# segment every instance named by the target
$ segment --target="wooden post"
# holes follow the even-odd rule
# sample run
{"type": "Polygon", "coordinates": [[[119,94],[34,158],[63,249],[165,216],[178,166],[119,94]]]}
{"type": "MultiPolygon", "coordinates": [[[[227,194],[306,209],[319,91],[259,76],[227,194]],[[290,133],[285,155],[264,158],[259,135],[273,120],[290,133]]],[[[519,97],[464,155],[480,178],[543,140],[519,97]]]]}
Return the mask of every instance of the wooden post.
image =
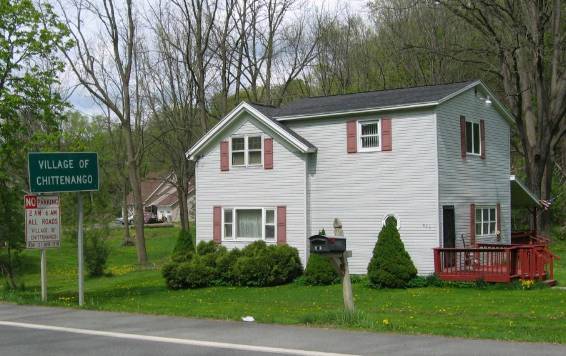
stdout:
{"type": "Polygon", "coordinates": [[[349,268],[347,259],[352,256],[352,251],[346,251],[342,254],[338,255],[329,255],[330,259],[335,269],[340,276],[342,284],[343,290],[343,300],[345,309],[349,312],[355,312],[351,280],[349,272],[349,268]]]}

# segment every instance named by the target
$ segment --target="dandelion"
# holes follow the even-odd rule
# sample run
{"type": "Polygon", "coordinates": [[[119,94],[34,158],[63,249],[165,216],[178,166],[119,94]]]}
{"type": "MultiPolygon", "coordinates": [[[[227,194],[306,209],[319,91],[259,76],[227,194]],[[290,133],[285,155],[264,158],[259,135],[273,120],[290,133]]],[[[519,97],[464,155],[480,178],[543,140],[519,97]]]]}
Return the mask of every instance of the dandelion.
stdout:
{"type": "Polygon", "coordinates": [[[388,324],[389,326],[389,322],[390,323],[388,319],[384,319],[382,322],[383,324],[387,326],[388,324]]]}

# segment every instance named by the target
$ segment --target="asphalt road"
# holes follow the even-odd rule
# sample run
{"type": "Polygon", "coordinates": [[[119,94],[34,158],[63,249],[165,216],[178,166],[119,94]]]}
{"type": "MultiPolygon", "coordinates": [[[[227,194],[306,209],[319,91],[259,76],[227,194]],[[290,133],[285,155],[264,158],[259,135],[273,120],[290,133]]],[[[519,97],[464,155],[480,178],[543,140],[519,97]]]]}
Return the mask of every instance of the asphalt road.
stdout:
{"type": "Polygon", "coordinates": [[[414,336],[391,334],[359,332],[238,322],[127,314],[68,309],[0,304],[0,356],[22,355],[47,356],[77,355],[81,356],[124,355],[257,355],[279,354],[323,356],[338,355],[499,355],[566,355],[566,346],[546,344],[524,343],[426,336],[414,336]]]}

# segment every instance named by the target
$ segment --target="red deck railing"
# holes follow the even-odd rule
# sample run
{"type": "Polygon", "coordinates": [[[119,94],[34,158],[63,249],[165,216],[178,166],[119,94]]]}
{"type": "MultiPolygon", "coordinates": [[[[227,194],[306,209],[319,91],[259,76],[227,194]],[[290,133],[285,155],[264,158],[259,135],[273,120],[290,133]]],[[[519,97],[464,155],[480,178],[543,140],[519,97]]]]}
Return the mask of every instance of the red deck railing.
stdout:
{"type": "Polygon", "coordinates": [[[553,279],[553,266],[554,256],[549,250],[547,244],[515,245],[480,244],[475,248],[434,248],[435,273],[441,280],[468,281],[483,280],[487,282],[509,282],[516,278],[538,280],[553,279]]]}

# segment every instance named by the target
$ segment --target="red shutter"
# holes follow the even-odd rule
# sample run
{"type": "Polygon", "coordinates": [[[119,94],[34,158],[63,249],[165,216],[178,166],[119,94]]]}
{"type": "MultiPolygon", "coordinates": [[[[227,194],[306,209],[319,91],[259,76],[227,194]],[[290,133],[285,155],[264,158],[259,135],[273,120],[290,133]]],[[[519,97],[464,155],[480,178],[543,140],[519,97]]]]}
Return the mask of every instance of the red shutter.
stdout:
{"type": "Polygon", "coordinates": [[[229,169],[229,145],[228,141],[222,141],[220,144],[220,166],[221,171],[228,171],[229,169]]]}
{"type": "Polygon", "coordinates": [[[480,120],[480,155],[481,159],[485,159],[486,157],[486,150],[485,131],[485,122],[482,118],[482,120],[480,120]]]}
{"type": "Polygon", "coordinates": [[[264,169],[273,169],[273,139],[271,138],[265,138],[264,141],[264,169]]]}
{"type": "Polygon", "coordinates": [[[381,119],[381,150],[384,151],[391,151],[392,149],[392,134],[391,119],[385,117],[381,119]]]}
{"type": "Polygon", "coordinates": [[[475,213],[475,204],[471,204],[470,207],[470,243],[474,248],[476,244],[476,243],[475,218],[476,214],[475,213]]]}
{"type": "Polygon", "coordinates": [[[460,127],[461,147],[461,155],[462,159],[466,159],[466,121],[465,116],[460,116],[460,127]]]}
{"type": "Polygon", "coordinates": [[[286,207],[284,206],[278,206],[277,209],[277,244],[279,245],[286,244],[286,207]]]}
{"type": "Polygon", "coordinates": [[[347,122],[347,152],[350,153],[356,153],[357,151],[357,124],[356,120],[352,120],[347,122]]]}
{"type": "Polygon", "coordinates": [[[221,243],[221,216],[222,210],[220,206],[214,206],[213,209],[213,241],[217,243],[221,243]]]}
{"type": "Polygon", "coordinates": [[[496,226],[497,231],[501,233],[501,208],[500,203],[497,203],[496,210],[496,226]]]}

